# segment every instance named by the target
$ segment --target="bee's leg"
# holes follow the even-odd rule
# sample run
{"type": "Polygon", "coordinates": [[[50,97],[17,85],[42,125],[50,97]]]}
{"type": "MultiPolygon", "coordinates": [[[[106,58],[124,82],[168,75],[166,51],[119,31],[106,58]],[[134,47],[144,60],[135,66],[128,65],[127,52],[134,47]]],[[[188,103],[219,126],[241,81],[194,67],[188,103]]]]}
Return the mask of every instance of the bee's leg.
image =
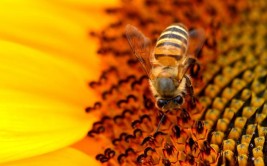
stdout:
{"type": "Polygon", "coordinates": [[[189,57],[188,56],[186,63],[187,68],[189,68],[193,66],[193,65],[197,63],[197,60],[195,58],[189,57]]]}
{"type": "Polygon", "coordinates": [[[196,100],[194,95],[194,91],[190,78],[186,75],[185,74],[186,84],[186,88],[190,97],[191,97],[191,106],[193,109],[196,105],[196,100]]]}
{"type": "Polygon", "coordinates": [[[184,73],[182,78],[184,77],[186,80],[186,88],[190,97],[191,97],[191,105],[189,105],[193,108],[195,108],[196,104],[196,100],[194,96],[194,90],[190,79],[186,74],[186,72],[190,69],[196,64],[197,64],[197,60],[196,59],[191,57],[187,57],[187,58],[184,62],[183,64],[185,67],[184,73]]]}
{"type": "Polygon", "coordinates": [[[178,66],[178,73],[179,71],[178,75],[178,79],[179,77],[181,82],[182,81],[181,77],[182,79],[186,74],[188,70],[194,66],[195,63],[196,65],[197,61],[196,59],[191,57],[187,57],[182,63],[182,65],[178,66]]]}
{"type": "Polygon", "coordinates": [[[194,78],[198,78],[199,77],[200,69],[201,68],[199,63],[197,62],[193,64],[192,67],[190,67],[189,71],[190,69],[190,76],[194,78]]]}

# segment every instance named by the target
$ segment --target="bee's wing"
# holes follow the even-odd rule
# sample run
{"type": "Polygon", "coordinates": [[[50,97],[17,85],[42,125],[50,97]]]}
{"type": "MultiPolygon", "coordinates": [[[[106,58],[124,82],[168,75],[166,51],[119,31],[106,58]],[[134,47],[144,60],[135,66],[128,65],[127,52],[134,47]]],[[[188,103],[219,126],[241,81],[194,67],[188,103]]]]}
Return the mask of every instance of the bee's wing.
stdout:
{"type": "Polygon", "coordinates": [[[205,41],[205,33],[203,29],[194,29],[189,31],[189,44],[188,48],[187,53],[188,56],[185,57],[182,65],[178,66],[178,75],[177,75],[179,82],[181,82],[191,65],[195,63],[196,59],[194,58],[197,57],[202,48],[203,45],[205,41]]]}
{"type": "Polygon", "coordinates": [[[197,56],[201,50],[205,41],[205,33],[203,29],[194,29],[189,31],[189,45],[188,52],[187,54],[192,57],[197,57],[197,56]]]}
{"type": "Polygon", "coordinates": [[[152,67],[151,62],[151,41],[135,27],[131,25],[128,24],[126,27],[126,36],[128,40],[130,46],[135,55],[142,65],[144,69],[148,76],[149,78],[150,76],[150,72],[152,67]]]}

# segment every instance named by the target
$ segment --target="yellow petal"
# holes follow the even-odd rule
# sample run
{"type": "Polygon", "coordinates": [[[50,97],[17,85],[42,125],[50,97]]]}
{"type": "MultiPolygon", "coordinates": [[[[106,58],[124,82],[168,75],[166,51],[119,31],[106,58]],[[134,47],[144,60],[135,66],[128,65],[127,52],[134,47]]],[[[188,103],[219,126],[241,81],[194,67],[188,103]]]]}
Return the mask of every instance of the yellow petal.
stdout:
{"type": "Polygon", "coordinates": [[[83,110],[83,109],[75,105],[53,100],[46,97],[24,93],[17,91],[7,90],[1,89],[0,92],[0,155],[0,163],[34,156],[52,151],[69,145],[79,140],[84,137],[94,120],[94,117],[87,115],[83,110]]]}
{"type": "Polygon", "coordinates": [[[84,113],[84,108],[92,103],[96,100],[87,87],[87,81],[84,76],[87,75],[87,79],[97,77],[97,73],[95,69],[90,69],[91,66],[86,69],[71,61],[57,56],[55,54],[47,53],[24,44],[15,43],[10,40],[0,40],[0,53],[1,57],[0,66],[1,79],[0,84],[0,150],[0,162],[10,161],[25,158],[52,151],[72,144],[83,137],[87,132],[93,122],[93,117],[89,117],[84,113]]]}
{"type": "Polygon", "coordinates": [[[57,0],[57,2],[58,2],[71,5],[71,6],[75,5],[76,6],[84,6],[82,7],[90,6],[95,8],[96,7],[100,7],[102,8],[112,6],[110,5],[114,6],[114,4],[118,4],[119,1],[117,0],[97,0],[99,1],[91,0],[57,0]]]}
{"type": "Polygon", "coordinates": [[[70,148],[66,148],[61,150],[60,150],[50,153],[28,159],[21,160],[8,163],[1,165],[2,166],[96,166],[101,165],[93,158],[92,158],[85,154],[77,150],[70,148]]]}
{"type": "Polygon", "coordinates": [[[96,44],[91,42],[88,38],[89,27],[99,27],[108,21],[102,18],[102,15],[97,15],[98,9],[90,10],[81,10],[81,6],[77,5],[70,5],[74,2],[70,1],[64,5],[63,1],[52,2],[27,0],[23,1],[17,0],[12,1],[6,0],[0,1],[0,19],[1,17],[0,29],[0,94],[0,163],[27,158],[53,151],[70,145],[84,137],[89,128],[94,121],[94,117],[90,116],[85,113],[84,108],[97,100],[87,87],[87,81],[98,78],[100,72],[99,67],[99,59],[95,56],[96,44]]]}
{"type": "Polygon", "coordinates": [[[13,1],[3,0],[0,3],[0,16],[1,20],[0,25],[0,33],[1,39],[12,41],[33,47],[47,53],[51,53],[57,56],[68,60],[79,65],[85,69],[91,69],[88,67],[99,68],[99,59],[94,57],[96,48],[96,43],[89,39],[89,32],[93,29],[99,28],[106,24],[108,20],[107,17],[104,17],[103,8],[96,8],[88,4],[89,8],[82,9],[68,5],[60,1],[50,2],[39,0],[41,1],[27,0],[23,1],[17,0],[13,1]]]}
{"type": "Polygon", "coordinates": [[[0,40],[0,55],[1,59],[0,64],[0,71],[1,75],[0,88],[13,89],[48,97],[51,99],[60,100],[69,103],[85,106],[94,102],[89,100],[94,99],[88,88],[86,80],[83,75],[87,74],[89,79],[94,79],[97,75],[98,70],[92,69],[85,70],[79,66],[56,56],[54,56],[51,54],[47,54],[39,51],[19,44],[6,41],[0,40]]]}

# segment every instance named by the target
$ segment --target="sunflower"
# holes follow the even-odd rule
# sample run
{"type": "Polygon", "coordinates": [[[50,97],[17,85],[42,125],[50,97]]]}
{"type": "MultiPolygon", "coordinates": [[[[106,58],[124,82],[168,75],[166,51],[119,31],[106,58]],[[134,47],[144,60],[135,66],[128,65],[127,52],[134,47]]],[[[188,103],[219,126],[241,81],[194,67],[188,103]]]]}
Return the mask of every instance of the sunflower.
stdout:
{"type": "Polygon", "coordinates": [[[0,52],[1,50],[1,100],[0,161],[5,165],[95,165],[99,164],[108,165],[227,165],[266,165],[267,159],[263,154],[267,152],[267,103],[267,75],[266,32],[267,17],[266,13],[267,3],[263,0],[227,1],[191,0],[127,0],[92,3],[88,0],[51,2],[15,1],[1,1],[3,8],[0,12],[2,18],[0,52]],[[207,37],[202,49],[195,55],[199,62],[188,71],[191,76],[196,99],[196,105],[190,104],[190,97],[185,97],[185,103],[179,109],[171,111],[162,119],[163,114],[155,105],[155,100],[149,89],[148,79],[137,59],[133,56],[124,34],[126,25],[131,24],[139,29],[155,43],[161,32],[173,22],[181,22],[190,29],[203,28],[207,37]],[[157,129],[160,119],[163,124],[157,129]],[[8,10],[5,6],[11,6],[8,10]]]}

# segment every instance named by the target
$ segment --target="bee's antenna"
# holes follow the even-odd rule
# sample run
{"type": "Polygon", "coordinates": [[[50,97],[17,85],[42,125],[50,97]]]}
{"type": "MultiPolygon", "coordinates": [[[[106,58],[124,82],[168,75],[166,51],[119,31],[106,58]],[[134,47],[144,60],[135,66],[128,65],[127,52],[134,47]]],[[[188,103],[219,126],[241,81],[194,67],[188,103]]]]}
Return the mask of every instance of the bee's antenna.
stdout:
{"type": "Polygon", "coordinates": [[[157,133],[164,119],[166,114],[165,113],[164,107],[166,106],[165,104],[162,108],[163,112],[162,110],[163,114],[159,122],[155,133],[157,133]]]}
{"type": "Polygon", "coordinates": [[[162,123],[164,119],[165,115],[165,114],[164,112],[159,122],[156,130],[155,133],[157,133],[160,127],[160,126],[162,123]]]}

